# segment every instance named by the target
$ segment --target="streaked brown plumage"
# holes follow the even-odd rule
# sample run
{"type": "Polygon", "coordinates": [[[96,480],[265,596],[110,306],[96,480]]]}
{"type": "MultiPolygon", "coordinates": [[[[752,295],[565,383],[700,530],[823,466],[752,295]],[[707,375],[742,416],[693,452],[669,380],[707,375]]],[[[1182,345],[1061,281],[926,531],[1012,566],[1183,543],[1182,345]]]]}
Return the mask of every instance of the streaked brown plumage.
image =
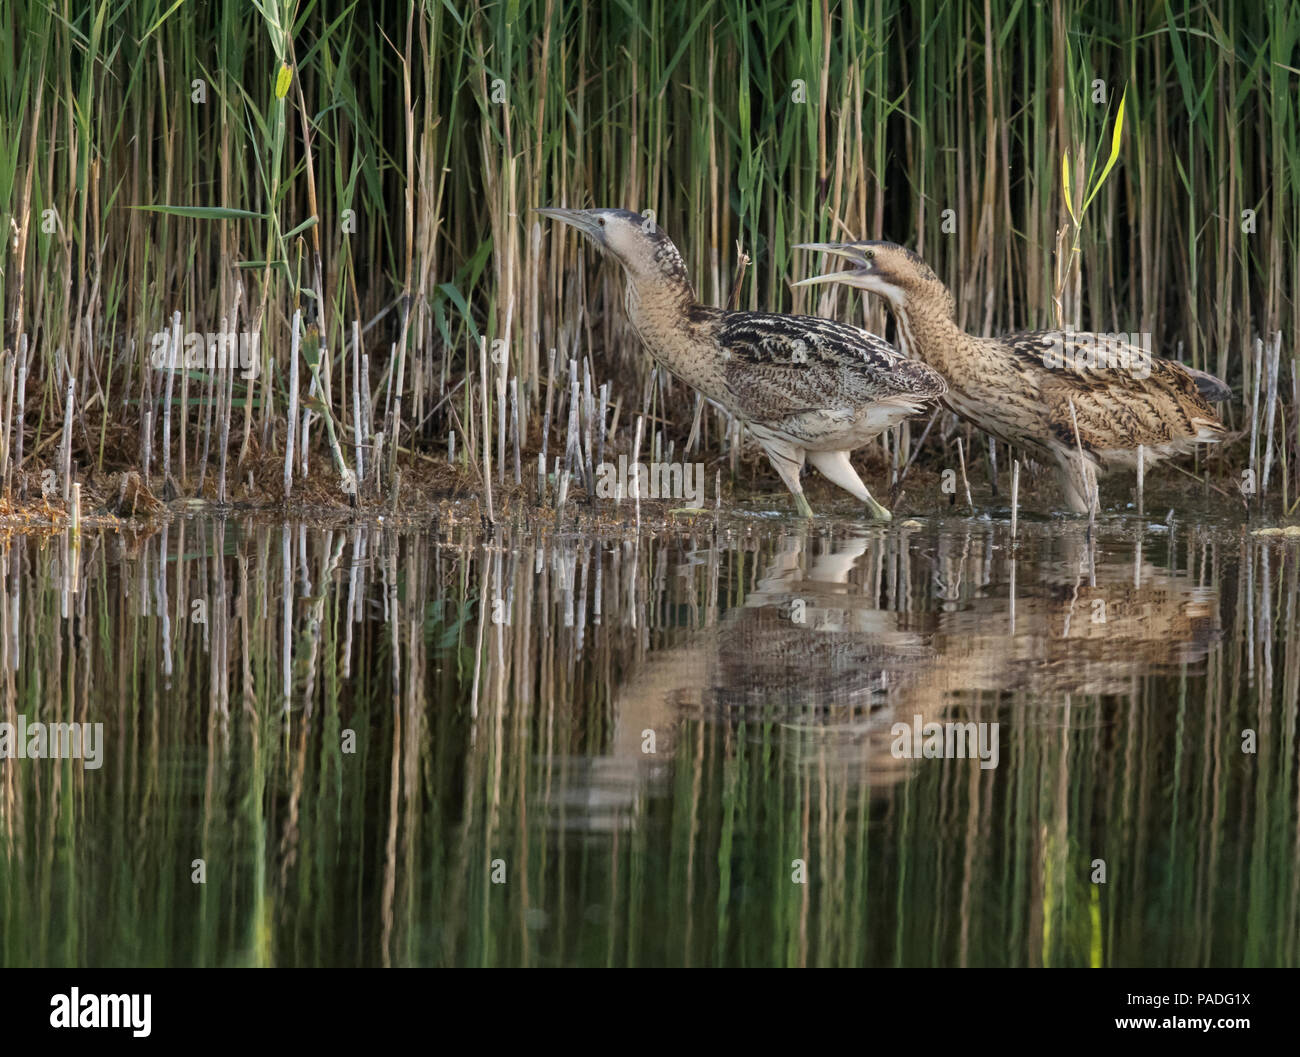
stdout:
{"type": "Polygon", "coordinates": [[[541,209],[542,214],[575,227],[623,266],[627,280],[626,305],[630,320],[653,358],[704,396],[740,419],[762,446],[795,499],[800,514],[812,515],[798,477],[806,459],[831,481],[864,502],[876,518],[889,519],[889,512],[874,500],[849,460],[849,453],[942,395],[947,388],[941,376],[921,363],[904,358],[885,341],[856,327],[813,317],[727,311],[699,304],[678,249],[651,220],[623,209],[541,209]]]}
{"type": "Polygon", "coordinates": [[[1031,332],[982,339],[963,332],[954,320],[954,301],[943,283],[916,253],[886,241],[802,245],[848,258],[856,267],[803,280],[795,286],[837,281],[882,295],[891,306],[903,350],[942,372],[950,387],[943,402],[965,420],[1032,456],[1055,464],[1068,505],[1083,514],[1097,501],[1097,475],[1115,467],[1135,468],[1140,445],[1145,466],[1223,437],[1226,429],[1209,401],[1226,399],[1229,390],[1218,378],[1150,354],[1149,350],[1113,336],[1067,331],[1031,332]]]}

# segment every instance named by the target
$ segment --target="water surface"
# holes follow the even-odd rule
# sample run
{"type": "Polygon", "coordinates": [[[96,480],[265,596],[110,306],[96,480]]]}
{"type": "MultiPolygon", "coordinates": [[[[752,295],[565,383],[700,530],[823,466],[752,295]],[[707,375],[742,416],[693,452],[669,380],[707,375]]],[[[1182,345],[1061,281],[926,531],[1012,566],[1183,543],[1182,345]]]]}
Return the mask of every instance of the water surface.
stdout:
{"type": "Polygon", "coordinates": [[[12,537],[0,545],[0,721],[103,723],[103,760],[0,760],[0,957],[5,965],[1295,965],[1300,963],[1300,838],[1296,769],[1300,655],[1296,544],[1253,538],[1237,525],[1164,525],[1131,517],[1103,522],[1092,537],[1074,520],[1022,522],[1014,546],[1006,522],[928,519],[920,528],[711,515],[668,531],[597,535],[192,518],[148,536],[12,537]],[[997,760],[899,758],[897,724],[997,724],[997,760]]]}

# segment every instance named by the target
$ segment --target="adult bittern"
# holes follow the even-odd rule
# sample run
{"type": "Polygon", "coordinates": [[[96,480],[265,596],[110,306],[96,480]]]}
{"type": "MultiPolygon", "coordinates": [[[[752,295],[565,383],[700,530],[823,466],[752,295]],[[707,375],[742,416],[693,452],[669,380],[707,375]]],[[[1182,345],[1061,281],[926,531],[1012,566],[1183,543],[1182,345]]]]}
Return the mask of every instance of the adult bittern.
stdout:
{"type": "Polygon", "coordinates": [[[849,453],[944,394],[945,382],[934,370],[900,355],[885,340],[855,327],[815,317],[720,310],[699,303],[678,249],[652,220],[624,209],[602,208],[582,210],[547,208],[541,214],[574,227],[623,266],[626,277],[626,308],[633,325],[655,361],[743,422],[765,451],[805,517],[813,514],[798,479],[806,459],[831,481],[865,503],[875,518],[889,520],[890,514],[870,493],[850,462],[849,453]]]}
{"type": "Polygon", "coordinates": [[[1096,507],[1098,474],[1117,466],[1136,468],[1140,446],[1145,467],[1169,456],[1186,452],[1199,443],[1221,440],[1226,429],[1209,402],[1226,399],[1231,391],[1216,377],[1150,354],[1149,342],[1132,342],[1122,335],[1084,333],[1067,330],[1018,333],[982,339],[963,332],[955,321],[955,303],[948,289],[917,253],[888,242],[802,244],[794,248],[824,251],[850,260],[852,268],[800,280],[795,287],[837,281],[885,297],[897,324],[899,345],[904,351],[939,371],[950,386],[943,402],[958,415],[996,437],[1038,459],[1054,462],[1067,504],[1079,514],[1096,507]]]}

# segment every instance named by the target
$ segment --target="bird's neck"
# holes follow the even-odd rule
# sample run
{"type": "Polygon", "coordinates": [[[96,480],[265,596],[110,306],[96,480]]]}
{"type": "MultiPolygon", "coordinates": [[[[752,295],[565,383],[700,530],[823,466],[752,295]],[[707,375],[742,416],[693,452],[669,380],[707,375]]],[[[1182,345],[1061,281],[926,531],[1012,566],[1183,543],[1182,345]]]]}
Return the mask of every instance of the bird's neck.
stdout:
{"type": "Polygon", "coordinates": [[[653,358],[678,376],[693,384],[699,385],[701,368],[692,321],[698,306],[693,286],[682,276],[636,276],[629,272],[625,294],[628,316],[653,358]]]}
{"type": "Polygon", "coordinates": [[[950,297],[941,298],[910,300],[902,304],[890,303],[897,326],[899,344],[908,355],[921,360],[946,375],[953,364],[954,356],[967,338],[954,319],[954,310],[950,297]]]}

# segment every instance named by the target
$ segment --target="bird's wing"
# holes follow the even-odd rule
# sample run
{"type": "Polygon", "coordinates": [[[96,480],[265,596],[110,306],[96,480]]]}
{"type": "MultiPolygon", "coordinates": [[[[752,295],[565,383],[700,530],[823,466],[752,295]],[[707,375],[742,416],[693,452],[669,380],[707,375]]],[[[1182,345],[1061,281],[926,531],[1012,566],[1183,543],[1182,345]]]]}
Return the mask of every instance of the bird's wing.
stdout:
{"type": "Polygon", "coordinates": [[[815,411],[856,411],[887,400],[913,400],[919,405],[942,395],[947,389],[942,377],[926,366],[903,356],[883,339],[855,327],[815,317],[736,312],[723,314],[715,333],[723,358],[725,384],[739,411],[753,418],[768,419],[815,411]]]}
{"type": "Polygon", "coordinates": [[[1039,366],[1040,391],[1055,438],[1072,448],[1080,444],[1087,451],[1155,445],[1223,430],[1222,424],[1202,393],[1202,385],[1190,371],[1177,362],[1151,355],[1149,350],[1112,335],[1054,331],[1014,334],[1000,339],[1023,362],[1034,360],[1039,366]]]}

